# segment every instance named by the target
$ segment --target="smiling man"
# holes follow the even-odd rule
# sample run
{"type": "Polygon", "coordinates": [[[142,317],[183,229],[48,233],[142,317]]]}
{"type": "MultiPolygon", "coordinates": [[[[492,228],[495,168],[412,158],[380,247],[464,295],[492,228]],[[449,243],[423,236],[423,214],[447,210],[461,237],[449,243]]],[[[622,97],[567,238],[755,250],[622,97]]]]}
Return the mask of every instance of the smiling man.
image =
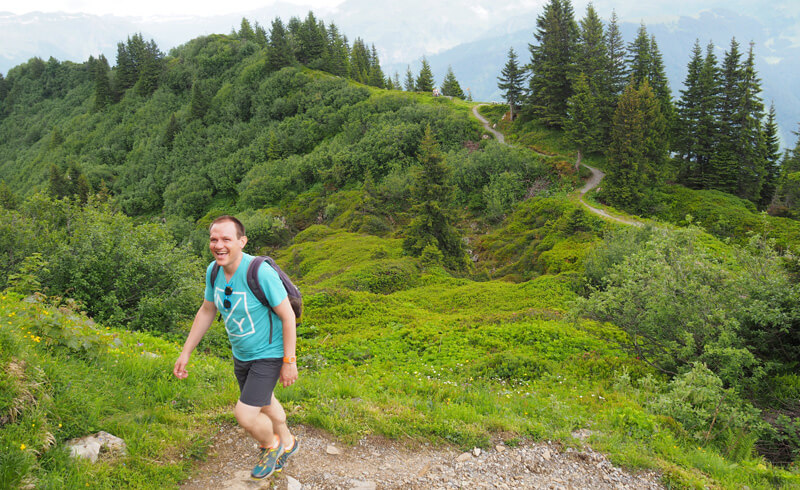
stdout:
{"type": "Polygon", "coordinates": [[[273,392],[278,379],[285,388],[294,383],[298,376],[295,353],[296,343],[296,319],[285,289],[277,273],[272,267],[264,266],[258,268],[258,281],[270,305],[276,305],[271,308],[262,304],[248,287],[246,274],[253,257],[243,252],[247,239],[242,222],[231,216],[222,216],[213,221],[210,227],[210,249],[215,259],[207,268],[204,301],[196,315],[182,351],[174,366],[174,375],[182,380],[188,376],[186,368],[192,353],[210,327],[217,312],[222,314],[234,357],[234,370],[240,389],[240,397],[234,409],[237,421],[261,445],[261,453],[251,475],[255,479],[265,478],[284,467],[290,455],[296,451],[298,443],[288,429],[285,412],[273,392]]]}

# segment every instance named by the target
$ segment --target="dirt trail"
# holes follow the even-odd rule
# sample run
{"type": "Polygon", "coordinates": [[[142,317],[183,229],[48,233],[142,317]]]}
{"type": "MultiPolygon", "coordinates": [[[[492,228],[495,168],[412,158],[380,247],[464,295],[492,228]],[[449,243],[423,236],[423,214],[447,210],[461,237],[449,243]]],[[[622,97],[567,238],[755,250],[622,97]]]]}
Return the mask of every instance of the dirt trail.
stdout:
{"type": "MultiPolygon", "coordinates": [[[[610,214],[604,210],[593,207],[584,200],[584,195],[591,190],[598,187],[605,174],[600,170],[580,162],[579,156],[577,165],[582,165],[591,171],[592,175],[580,191],[580,203],[591,212],[607,219],[628,225],[640,227],[644,225],[641,222],[634,220],[617,217],[610,214]]],[[[499,142],[503,144],[509,144],[505,142],[504,135],[489,125],[489,121],[478,113],[478,107],[490,104],[480,104],[473,107],[472,111],[474,116],[481,122],[486,130],[492,133],[499,142]]],[[[535,150],[537,154],[545,155],[535,150]]]]}
{"type": "MultiPolygon", "coordinates": [[[[587,448],[579,449],[565,448],[557,443],[522,443],[515,447],[507,447],[498,442],[491,450],[462,453],[449,446],[433,446],[426,443],[400,442],[374,436],[365,437],[352,446],[337,442],[328,434],[318,429],[302,426],[292,428],[302,444],[284,470],[262,481],[251,481],[249,474],[258,454],[255,443],[237,426],[220,425],[214,438],[209,458],[196,468],[196,476],[180,487],[185,490],[326,489],[360,490],[375,489],[528,489],[537,488],[562,489],[661,489],[656,473],[629,474],[614,466],[601,454],[587,448]]],[[[590,436],[590,431],[583,431],[578,437],[590,436]]]]}

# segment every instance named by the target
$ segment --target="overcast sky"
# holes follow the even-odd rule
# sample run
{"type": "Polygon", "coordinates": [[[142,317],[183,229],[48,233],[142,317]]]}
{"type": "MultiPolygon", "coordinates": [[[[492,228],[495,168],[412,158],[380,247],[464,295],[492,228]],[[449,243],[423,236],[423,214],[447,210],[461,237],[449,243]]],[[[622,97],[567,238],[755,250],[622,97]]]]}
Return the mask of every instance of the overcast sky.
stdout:
{"type": "MultiPolygon", "coordinates": [[[[0,11],[9,11],[16,14],[20,14],[37,11],[46,12],[55,12],[59,11],[73,13],[79,12],[99,15],[112,14],[122,16],[151,16],[188,14],[206,16],[240,12],[267,6],[277,2],[273,0],[151,0],[121,1],[96,0],[4,0],[0,5],[0,11]]],[[[315,8],[328,7],[334,7],[345,0],[280,0],[285,3],[311,6],[315,8]]]]}

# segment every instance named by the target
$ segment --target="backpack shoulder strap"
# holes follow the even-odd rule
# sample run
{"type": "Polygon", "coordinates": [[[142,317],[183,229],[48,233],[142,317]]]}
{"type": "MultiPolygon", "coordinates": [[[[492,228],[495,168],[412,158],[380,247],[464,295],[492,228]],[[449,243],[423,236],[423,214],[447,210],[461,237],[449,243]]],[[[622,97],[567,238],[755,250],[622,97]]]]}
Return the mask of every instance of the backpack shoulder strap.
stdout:
{"type": "Polygon", "coordinates": [[[212,267],[210,277],[210,283],[213,291],[215,284],[215,283],[220,267],[215,261],[212,267]]]}
{"type": "Polygon", "coordinates": [[[261,265],[265,260],[266,256],[258,256],[253,258],[248,267],[246,278],[248,286],[256,298],[265,306],[269,308],[272,308],[265,294],[258,281],[258,272],[261,265]]]}

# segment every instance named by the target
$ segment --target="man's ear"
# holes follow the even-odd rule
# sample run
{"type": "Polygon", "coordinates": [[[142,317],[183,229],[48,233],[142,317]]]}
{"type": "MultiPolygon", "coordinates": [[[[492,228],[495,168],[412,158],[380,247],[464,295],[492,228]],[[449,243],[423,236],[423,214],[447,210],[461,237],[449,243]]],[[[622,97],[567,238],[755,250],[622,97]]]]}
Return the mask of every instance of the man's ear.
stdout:
{"type": "Polygon", "coordinates": [[[246,245],[248,240],[246,236],[243,236],[239,239],[242,240],[242,247],[243,249],[246,245]]]}

